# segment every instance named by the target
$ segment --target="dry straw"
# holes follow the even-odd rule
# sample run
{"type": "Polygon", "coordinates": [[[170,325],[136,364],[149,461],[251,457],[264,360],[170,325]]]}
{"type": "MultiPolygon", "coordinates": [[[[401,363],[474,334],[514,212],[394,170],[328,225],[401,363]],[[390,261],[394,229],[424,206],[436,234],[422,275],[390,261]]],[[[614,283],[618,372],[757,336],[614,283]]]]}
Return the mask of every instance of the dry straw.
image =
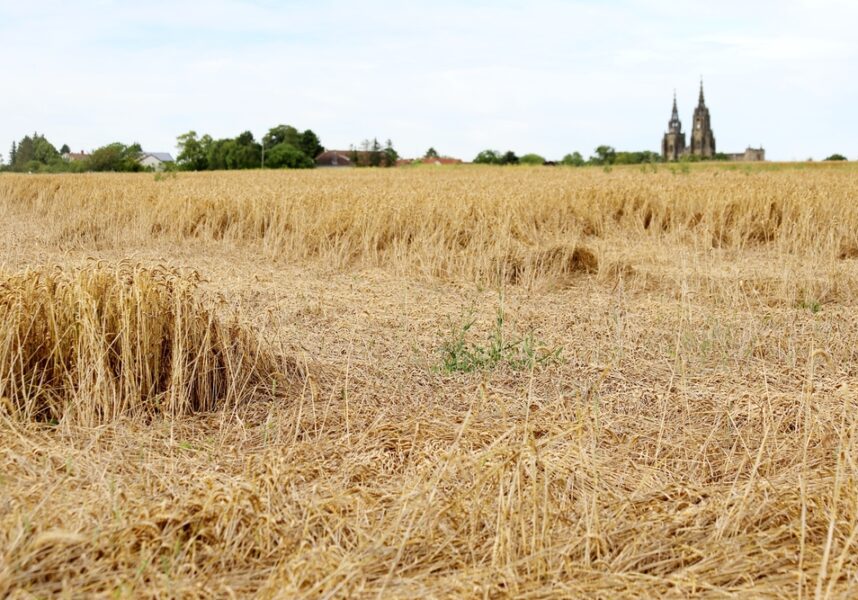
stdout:
{"type": "Polygon", "coordinates": [[[46,422],[66,420],[87,424],[103,423],[123,416],[182,415],[228,408],[249,394],[251,387],[273,371],[271,357],[260,347],[258,339],[233,318],[220,317],[197,298],[195,278],[165,267],[146,267],[128,264],[115,268],[97,265],[68,269],[56,268],[36,269],[0,278],[0,395],[10,413],[21,418],[46,422]]]}
{"type": "Polygon", "coordinates": [[[195,240],[249,246],[288,261],[316,260],[327,267],[382,266],[403,274],[413,273],[490,284],[531,282],[612,268],[602,259],[600,249],[642,240],[676,243],[699,250],[712,249],[735,251],[766,247],[781,253],[804,256],[810,254],[827,261],[852,257],[858,247],[858,209],[852,193],[854,175],[850,169],[802,171],[749,171],[704,167],[682,176],[665,169],[643,175],[636,169],[619,169],[607,174],[595,169],[517,170],[482,169],[474,167],[440,171],[294,172],[183,174],[174,179],[97,174],[78,178],[10,176],[0,179],[0,207],[45,220],[47,239],[65,248],[105,248],[121,244],[195,240]]]}
{"type": "Polygon", "coordinates": [[[856,318],[858,209],[854,166],[840,168],[692,168],[689,173],[630,169],[514,169],[184,174],[158,181],[151,176],[0,177],[0,226],[20,241],[0,240],[4,260],[19,266],[77,259],[76,251],[115,258],[131,252],[175,257],[204,271],[211,287],[231,295],[269,338],[303,349],[326,370],[323,382],[305,378],[286,399],[268,387],[271,365],[286,363],[223,306],[211,308],[192,273],[129,264],[33,269],[0,278],[0,520],[0,597],[409,598],[858,598],[858,322],[856,318]],[[563,360],[543,368],[448,374],[434,369],[447,320],[474,306],[474,334],[490,331],[499,297],[486,283],[501,285],[510,327],[533,328],[548,345],[563,348],[563,360]],[[569,288],[536,285],[562,279],[569,288]]]}

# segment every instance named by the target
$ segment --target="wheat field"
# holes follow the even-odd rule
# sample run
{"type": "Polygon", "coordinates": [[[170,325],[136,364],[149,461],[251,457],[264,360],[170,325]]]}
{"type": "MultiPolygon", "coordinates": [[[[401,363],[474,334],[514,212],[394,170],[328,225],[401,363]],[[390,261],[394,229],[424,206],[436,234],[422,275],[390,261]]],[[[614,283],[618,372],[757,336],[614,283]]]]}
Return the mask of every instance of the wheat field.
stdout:
{"type": "Polygon", "coordinates": [[[0,176],[0,596],[14,598],[76,597],[329,598],[849,598],[858,596],[858,171],[854,165],[766,165],[598,169],[463,167],[141,175],[0,176]]]}

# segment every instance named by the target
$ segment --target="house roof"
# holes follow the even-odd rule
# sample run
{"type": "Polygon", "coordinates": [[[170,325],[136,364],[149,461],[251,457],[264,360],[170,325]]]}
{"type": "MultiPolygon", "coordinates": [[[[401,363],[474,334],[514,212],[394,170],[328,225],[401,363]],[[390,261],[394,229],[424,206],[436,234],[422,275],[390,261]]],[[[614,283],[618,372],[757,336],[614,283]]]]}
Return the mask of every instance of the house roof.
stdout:
{"type": "Polygon", "coordinates": [[[461,164],[463,160],[459,159],[445,156],[440,156],[438,157],[429,157],[421,159],[424,164],[445,165],[461,164]]]}
{"type": "Polygon", "coordinates": [[[430,165],[451,165],[462,164],[463,160],[445,156],[440,156],[438,157],[428,157],[413,159],[401,159],[396,163],[399,165],[405,165],[419,163],[430,165]]]}
{"type": "Polygon", "coordinates": [[[152,157],[161,162],[174,162],[173,157],[169,153],[159,152],[143,152],[141,155],[141,159],[148,157],[152,157]]]}

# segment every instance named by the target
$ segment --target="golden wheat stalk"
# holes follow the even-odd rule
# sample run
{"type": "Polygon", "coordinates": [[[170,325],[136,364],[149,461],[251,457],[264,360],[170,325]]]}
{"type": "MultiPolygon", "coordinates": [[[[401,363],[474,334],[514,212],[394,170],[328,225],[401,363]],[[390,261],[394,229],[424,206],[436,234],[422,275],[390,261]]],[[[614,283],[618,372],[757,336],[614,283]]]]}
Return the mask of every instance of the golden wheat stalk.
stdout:
{"type": "Polygon", "coordinates": [[[98,265],[72,269],[34,269],[0,278],[0,394],[8,411],[23,418],[42,421],[71,420],[92,425],[131,415],[180,415],[226,408],[246,398],[249,388],[274,372],[272,355],[260,346],[259,338],[233,318],[219,316],[199,300],[194,279],[169,268],[122,265],[114,268],[98,265]]]}

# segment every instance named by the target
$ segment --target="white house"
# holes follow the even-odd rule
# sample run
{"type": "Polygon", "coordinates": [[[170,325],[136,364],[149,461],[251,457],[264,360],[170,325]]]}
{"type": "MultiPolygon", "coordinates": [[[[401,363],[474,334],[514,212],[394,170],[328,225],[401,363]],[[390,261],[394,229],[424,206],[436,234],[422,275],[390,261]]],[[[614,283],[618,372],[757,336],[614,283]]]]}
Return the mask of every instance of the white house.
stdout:
{"type": "Polygon", "coordinates": [[[76,162],[86,160],[89,156],[89,154],[82,150],[78,153],[68,152],[61,155],[62,159],[67,162],[76,162]]]}
{"type": "Polygon", "coordinates": [[[155,152],[144,152],[140,154],[139,163],[145,168],[151,168],[157,171],[163,171],[169,163],[174,163],[174,159],[169,153],[155,152]]]}

